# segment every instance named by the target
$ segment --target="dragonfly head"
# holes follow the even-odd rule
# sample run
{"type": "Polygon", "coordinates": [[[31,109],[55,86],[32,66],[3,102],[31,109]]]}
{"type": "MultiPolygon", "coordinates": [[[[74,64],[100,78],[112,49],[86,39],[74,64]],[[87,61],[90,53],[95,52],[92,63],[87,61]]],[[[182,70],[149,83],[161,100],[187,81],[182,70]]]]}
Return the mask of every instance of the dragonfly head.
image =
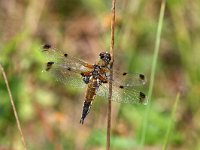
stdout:
{"type": "Polygon", "coordinates": [[[111,60],[111,56],[110,53],[106,52],[101,52],[99,55],[100,59],[106,63],[107,66],[109,64],[111,60]]]}

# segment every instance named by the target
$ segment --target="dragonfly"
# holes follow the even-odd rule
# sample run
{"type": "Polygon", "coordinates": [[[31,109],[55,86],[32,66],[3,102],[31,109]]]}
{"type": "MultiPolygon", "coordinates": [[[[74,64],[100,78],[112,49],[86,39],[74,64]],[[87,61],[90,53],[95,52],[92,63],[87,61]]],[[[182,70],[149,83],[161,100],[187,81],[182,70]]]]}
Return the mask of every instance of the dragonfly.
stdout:
{"type": "Polygon", "coordinates": [[[111,57],[110,53],[106,52],[102,52],[99,54],[99,58],[97,62],[93,64],[88,63],[82,60],[72,56],[64,52],[53,47],[49,44],[45,44],[42,51],[47,57],[47,59],[45,71],[50,73],[59,81],[69,86],[81,88],[86,88],[80,123],[83,124],[85,119],[89,112],[93,102],[96,96],[104,97],[102,99],[108,99],[109,91],[109,82],[112,82],[112,100],[121,103],[138,104],[142,104],[146,105],[148,103],[148,99],[146,95],[142,92],[135,89],[136,86],[141,86],[145,84],[147,80],[143,74],[135,73],[120,72],[116,70],[113,70],[113,77],[111,81],[110,76],[110,71],[112,67],[111,64],[111,57]]]}

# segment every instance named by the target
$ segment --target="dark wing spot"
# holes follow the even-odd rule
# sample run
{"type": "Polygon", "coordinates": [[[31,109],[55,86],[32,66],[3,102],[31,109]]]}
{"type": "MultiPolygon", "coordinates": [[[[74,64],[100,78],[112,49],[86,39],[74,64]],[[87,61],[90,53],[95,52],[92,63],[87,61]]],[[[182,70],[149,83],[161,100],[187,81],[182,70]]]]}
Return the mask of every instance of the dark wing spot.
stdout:
{"type": "Polygon", "coordinates": [[[81,76],[85,77],[83,76],[85,76],[83,72],[81,72],[81,76]]]}
{"type": "Polygon", "coordinates": [[[122,89],[125,87],[121,85],[118,87],[122,89]]]}
{"type": "Polygon", "coordinates": [[[108,81],[104,80],[105,81],[101,81],[104,83],[108,83],[108,81]]]}
{"type": "Polygon", "coordinates": [[[128,74],[126,73],[125,71],[123,74],[124,76],[128,74]]]}
{"type": "Polygon", "coordinates": [[[67,57],[69,55],[65,53],[64,56],[65,57],[67,57]]]}
{"type": "Polygon", "coordinates": [[[140,103],[143,103],[146,97],[147,96],[143,93],[141,91],[139,97],[140,95],[139,99],[140,97],[140,103]]]}
{"type": "Polygon", "coordinates": [[[55,63],[53,62],[47,62],[47,65],[51,65],[55,63]]]}
{"type": "Polygon", "coordinates": [[[46,71],[50,70],[52,65],[55,63],[53,62],[47,62],[46,71]]]}
{"type": "Polygon", "coordinates": [[[145,98],[146,97],[144,93],[140,92],[140,96],[141,98],[145,98]]]}
{"type": "Polygon", "coordinates": [[[145,76],[143,74],[139,74],[140,79],[143,80],[145,79],[145,76]]]}
{"type": "Polygon", "coordinates": [[[51,48],[51,45],[49,44],[45,44],[44,46],[43,44],[43,49],[47,49],[51,48]]]}

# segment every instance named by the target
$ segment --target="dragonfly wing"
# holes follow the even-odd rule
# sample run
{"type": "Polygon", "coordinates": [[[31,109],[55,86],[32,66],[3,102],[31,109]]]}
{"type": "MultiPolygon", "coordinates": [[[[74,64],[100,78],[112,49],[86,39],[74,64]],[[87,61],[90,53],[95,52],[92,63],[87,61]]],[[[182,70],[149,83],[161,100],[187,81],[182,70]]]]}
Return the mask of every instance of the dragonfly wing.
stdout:
{"type": "Polygon", "coordinates": [[[91,66],[85,62],[74,57],[69,56],[68,54],[64,53],[63,52],[53,48],[49,45],[44,45],[43,48],[43,53],[45,54],[47,61],[45,71],[50,72],[56,79],[62,83],[64,83],[70,85],[74,87],[84,87],[85,84],[82,79],[81,73],[91,71],[91,68],[87,67],[88,66],[92,67],[91,66]]]}
{"type": "Polygon", "coordinates": [[[85,62],[82,60],[71,56],[66,53],[63,52],[59,50],[54,48],[50,45],[47,45],[47,44],[43,46],[43,52],[45,55],[48,62],[55,62],[59,65],[63,66],[63,68],[66,67],[67,69],[70,68],[74,71],[72,72],[79,73],[91,70],[92,69],[92,65],[91,65],[86,62],[85,62]]]}
{"type": "Polygon", "coordinates": [[[143,74],[131,73],[122,72],[122,73],[115,71],[113,73],[113,83],[119,86],[122,85],[125,87],[131,87],[144,85],[146,82],[146,78],[143,74]]]}
{"type": "MultiPolygon", "coordinates": [[[[135,103],[142,104],[146,105],[148,102],[148,100],[145,94],[136,90],[132,88],[122,87],[124,86],[118,87],[120,86],[114,86],[113,84],[112,91],[112,100],[120,103],[135,103]]],[[[108,83],[101,85],[98,90],[97,95],[105,98],[108,99],[109,89],[109,84],[108,83]]]]}
{"type": "MultiPolygon", "coordinates": [[[[51,65],[50,69],[46,70],[52,75],[56,78],[56,80],[64,84],[77,88],[84,88],[86,84],[83,82],[82,77],[80,74],[78,74],[75,72],[66,68],[67,67],[62,65],[55,63],[51,65]]],[[[49,64],[50,62],[47,63],[47,68],[49,68],[49,64]]]]}

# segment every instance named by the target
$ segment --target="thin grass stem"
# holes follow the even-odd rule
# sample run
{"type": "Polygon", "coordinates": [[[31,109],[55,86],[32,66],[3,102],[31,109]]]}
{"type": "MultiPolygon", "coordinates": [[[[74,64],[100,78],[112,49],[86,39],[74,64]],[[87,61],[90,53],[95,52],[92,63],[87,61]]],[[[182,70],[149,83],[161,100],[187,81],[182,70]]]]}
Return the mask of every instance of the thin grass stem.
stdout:
{"type": "Polygon", "coordinates": [[[180,98],[180,93],[177,93],[175,101],[171,114],[171,119],[169,123],[165,137],[164,142],[162,149],[162,150],[166,150],[167,148],[167,147],[169,140],[170,135],[172,128],[172,126],[175,120],[173,119],[175,119],[175,115],[177,108],[178,103],[180,98]]]}
{"type": "Polygon", "coordinates": [[[20,133],[21,140],[24,147],[24,150],[27,150],[26,142],[25,141],[21,127],[20,122],[18,118],[17,112],[16,109],[12,95],[10,89],[8,82],[7,77],[3,68],[1,64],[0,65],[0,69],[1,71],[6,85],[8,93],[12,107],[12,108],[14,112],[14,114],[16,121],[19,133],[20,133]]]}
{"type": "Polygon", "coordinates": [[[164,0],[162,0],[160,12],[158,24],[156,38],[154,52],[152,65],[151,69],[151,73],[149,89],[148,93],[149,105],[147,105],[147,107],[145,111],[143,124],[142,129],[141,141],[140,146],[142,150],[143,148],[143,147],[145,140],[147,128],[148,121],[148,117],[150,113],[151,100],[152,94],[154,83],[155,74],[157,61],[159,50],[160,44],[161,34],[163,23],[164,14],[165,10],[166,1],[164,0]]]}

